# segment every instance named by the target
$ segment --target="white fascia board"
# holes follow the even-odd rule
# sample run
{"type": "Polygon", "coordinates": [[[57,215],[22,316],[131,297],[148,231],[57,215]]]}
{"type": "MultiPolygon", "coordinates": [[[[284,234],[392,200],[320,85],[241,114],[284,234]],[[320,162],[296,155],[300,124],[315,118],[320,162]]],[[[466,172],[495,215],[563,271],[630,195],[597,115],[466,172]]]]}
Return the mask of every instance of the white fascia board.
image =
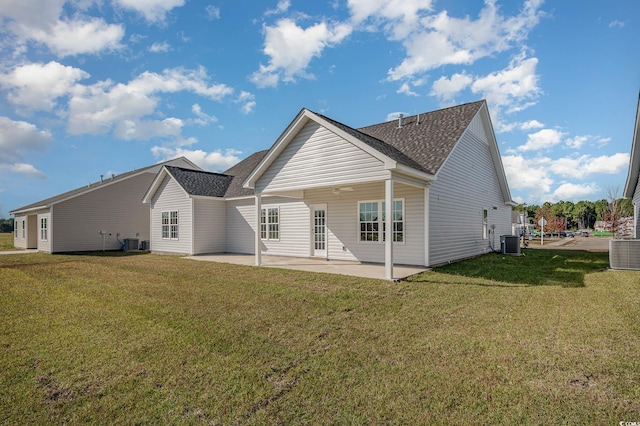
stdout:
{"type": "Polygon", "coordinates": [[[639,94],[633,138],[632,143],[631,154],[628,173],[623,194],[623,197],[628,198],[633,198],[640,176],[640,147],[638,146],[640,143],[640,94],[639,94]]]}
{"type": "Polygon", "coordinates": [[[150,203],[153,196],[154,196],[165,177],[169,174],[164,165],[157,174],[149,188],[143,197],[142,202],[143,204],[150,203]]]}

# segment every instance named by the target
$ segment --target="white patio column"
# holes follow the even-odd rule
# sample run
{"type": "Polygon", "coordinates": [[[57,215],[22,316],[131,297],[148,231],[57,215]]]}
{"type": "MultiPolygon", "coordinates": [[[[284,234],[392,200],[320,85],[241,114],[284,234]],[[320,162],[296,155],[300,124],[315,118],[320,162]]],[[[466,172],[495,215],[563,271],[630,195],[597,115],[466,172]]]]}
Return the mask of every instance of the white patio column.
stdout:
{"type": "Polygon", "coordinates": [[[385,278],[389,280],[393,280],[393,213],[394,185],[393,179],[392,178],[385,180],[385,222],[386,226],[385,233],[385,278]]]}
{"type": "Polygon", "coordinates": [[[258,193],[256,193],[255,198],[255,216],[256,220],[255,233],[255,266],[261,266],[261,195],[258,193]]]}

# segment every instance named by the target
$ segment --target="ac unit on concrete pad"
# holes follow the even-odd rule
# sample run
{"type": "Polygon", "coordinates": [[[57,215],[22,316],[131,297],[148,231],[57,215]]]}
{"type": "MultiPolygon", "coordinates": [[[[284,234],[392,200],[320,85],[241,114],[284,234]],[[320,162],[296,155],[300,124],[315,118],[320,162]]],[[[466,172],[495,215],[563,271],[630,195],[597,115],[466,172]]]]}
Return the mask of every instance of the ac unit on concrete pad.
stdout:
{"type": "Polygon", "coordinates": [[[500,235],[501,249],[501,253],[511,255],[521,255],[520,244],[519,237],[512,235],[500,235]]]}
{"type": "Polygon", "coordinates": [[[619,239],[615,240],[610,240],[609,245],[609,253],[610,267],[613,269],[619,269],[640,270],[640,240],[636,239],[619,239]]]}

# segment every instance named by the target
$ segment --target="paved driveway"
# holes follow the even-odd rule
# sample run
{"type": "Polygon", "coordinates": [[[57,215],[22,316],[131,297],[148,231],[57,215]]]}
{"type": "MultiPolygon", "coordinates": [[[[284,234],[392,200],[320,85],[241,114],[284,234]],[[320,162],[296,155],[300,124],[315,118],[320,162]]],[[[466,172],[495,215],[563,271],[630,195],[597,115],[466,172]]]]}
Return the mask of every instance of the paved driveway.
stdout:
{"type": "Polygon", "coordinates": [[[577,236],[573,238],[568,237],[550,242],[545,241],[544,246],[540,246],[538,241],[529,245],[529,248],[542,249],[552,249],[573,250],[594,251],[609,252],[609,244],[610,238],[606,237],[587,237],[577,236]]]}

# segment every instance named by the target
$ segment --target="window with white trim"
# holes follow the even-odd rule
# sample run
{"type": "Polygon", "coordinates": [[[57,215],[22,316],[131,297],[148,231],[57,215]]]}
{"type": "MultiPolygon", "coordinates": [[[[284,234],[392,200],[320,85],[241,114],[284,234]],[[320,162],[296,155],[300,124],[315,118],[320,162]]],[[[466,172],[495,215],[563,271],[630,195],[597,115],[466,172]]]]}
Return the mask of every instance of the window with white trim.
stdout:
{"type": "MultiPolygon", "coordinates": [[[[386,220],[386,202],[382,201],[364,201],[358,203],[359,221],[359,241],[364,242],[380,242],[386,240],[386,220]]],[[[392,215],[393,223],[393,242],[405,242],[404,225],[404,199],[394,199],[392,215]]]]}
{"type": "Polygon", "coordinates": [[[18,228],[17,223],[14,218],[14,238],[18,239],[18,228]]]}
{"type": "Polygon", "coordinates": [[[279,207],[269,208],[261,209],[260,228],[260,233],[261,239],[266,240],[279,240],[279,207]]]}
{"type": "Polygon", "coordinates": [[[41,241],[47,241],[48,236],[47,227],[47,219],[48,218],[44,217],[40,219],[40,237],[41,241]]]}
{"type": "Polygon", "coordinates": [[[167,211],[161,213],[162,239],[179,239],[178,211],[167,211]]]}
{"type": "Polygon", "coordinates": [[[25,239],[26,237],[26,222],[23,218],[22,223],[22,239],[25,239]]]}

